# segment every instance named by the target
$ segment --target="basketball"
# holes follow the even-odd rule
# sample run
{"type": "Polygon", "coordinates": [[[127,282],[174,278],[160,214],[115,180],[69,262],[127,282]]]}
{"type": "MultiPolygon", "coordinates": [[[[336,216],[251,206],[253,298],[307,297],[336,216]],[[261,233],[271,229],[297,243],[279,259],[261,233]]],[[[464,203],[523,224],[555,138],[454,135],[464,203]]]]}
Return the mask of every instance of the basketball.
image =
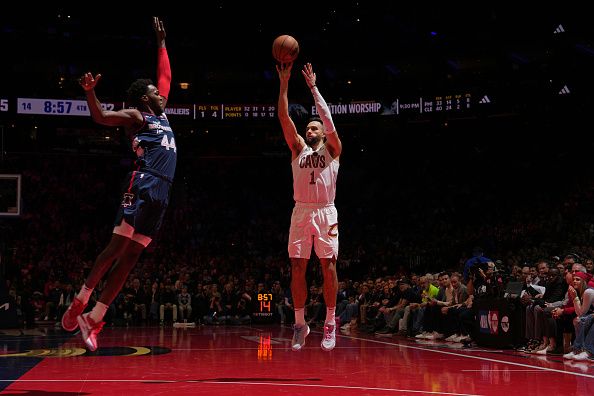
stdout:
{"type": "Polygon", "coordinates": [[[272,48],[272,55],[278,62],[282,63],[286,63],[293,62],[297,58],[299,51],[299,45],[296,39],[289,35],[281,35],[276,38],[273,43],[272,48]]]}

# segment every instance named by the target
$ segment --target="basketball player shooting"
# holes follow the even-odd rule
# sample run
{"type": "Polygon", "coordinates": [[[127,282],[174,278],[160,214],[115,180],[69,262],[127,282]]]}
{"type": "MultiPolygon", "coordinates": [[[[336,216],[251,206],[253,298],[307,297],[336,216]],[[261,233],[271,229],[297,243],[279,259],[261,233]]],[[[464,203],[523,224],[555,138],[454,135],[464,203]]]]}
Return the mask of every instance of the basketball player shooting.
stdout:
{"type": "Polygon", "coordinates": [[[334,205],[337,176],[342,145],[333,123],[330,111],[316,85],[316,76],[310,63],[306,64],[302,71],[305,81],[312,94],[319,117],[310,119],[305,130],[305,138],[299,135],[288,110],[288,86],[293,62],[276,65],[280,81],[280,89],[278,103],[278,115],[286,142],[291,151],[294,195],[295,205],[292,214],[289,234],[288,249],[292,270],[291,289],[295,310],[295,322],[292,349],[296,351],[302,349],[310,330],[304,319],[304,308],[307,295],[306,268],[313,247],[321,263],[324,281],[323,293],[327,308],[323,338],[321,344],[322,350],[331,351],[336,345],[336,331],[335,310],[338,283],[336,269],[336,261],[338,253],[338,230],[337,211],[334,205]]]}
{"type": "Polygon", "coordinates": [[[111,240],[105,249],[99,254],[83,286],[62,318],[62,327],[69,332],[80,327],[82,337],[87,347],[92,351],[97,350],[97,336],[104,325],[103,318],[108,308],[121,289],[130,272],[137,262],[142,252],[149,244],[159,228],[169,201],[169,194],[175,171],[177,156],[174,135],[164,112],[170,90],[171,72],[165,41],[166,34],[162,21],[158,18],[153,18],[153,25],[156,35],[158,46],[157,88],[149,79],[140,79],[133,82],[128,90],[128,99],[135,109],[125,109],[118,111],[103,110],[94,90],[101,77],[87,73],[80,79],[80,83],[85,92],[92,119],[103,126],[123,126],[132,143],[132,147],[137,156],[136,169],[130,173],[126,181],[121,204],[117,214],[111,240]],[[103,276],[108,272],[106,284],[96,304],[90,312],[83,314],[92,292],[103,276]]]}

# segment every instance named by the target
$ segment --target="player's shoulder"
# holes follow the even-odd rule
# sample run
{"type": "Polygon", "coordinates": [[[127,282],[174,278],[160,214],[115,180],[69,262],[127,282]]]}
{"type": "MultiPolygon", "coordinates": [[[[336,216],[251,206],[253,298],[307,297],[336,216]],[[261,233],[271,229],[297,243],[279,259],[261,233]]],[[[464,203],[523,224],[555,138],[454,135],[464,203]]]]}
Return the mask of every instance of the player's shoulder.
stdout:
{"type": "Polygon", "coordinates": [[[135,108],[126,108],[119,110],[119,112],[142,118],[143,117],[143,113],[139,110],[135,108]]]}

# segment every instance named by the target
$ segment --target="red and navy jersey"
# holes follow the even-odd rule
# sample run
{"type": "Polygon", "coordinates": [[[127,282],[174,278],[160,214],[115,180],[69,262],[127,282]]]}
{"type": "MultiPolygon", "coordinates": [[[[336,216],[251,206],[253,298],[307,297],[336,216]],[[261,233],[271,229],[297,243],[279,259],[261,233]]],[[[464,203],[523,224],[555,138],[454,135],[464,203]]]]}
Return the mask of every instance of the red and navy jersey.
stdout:
{"type": "Polygon", "coordinates": [[[144,123],[138,132],[134,135],[133,144],[133,148],[137,155],[137,165],[139,165],[140,169],[157,175],[163,177],[171,182],[174,176],[177,159],[177,150],[174,135],[165,113],[158,116],[154,114],[146,113],[141,113],[144,119],[144,123]]]}

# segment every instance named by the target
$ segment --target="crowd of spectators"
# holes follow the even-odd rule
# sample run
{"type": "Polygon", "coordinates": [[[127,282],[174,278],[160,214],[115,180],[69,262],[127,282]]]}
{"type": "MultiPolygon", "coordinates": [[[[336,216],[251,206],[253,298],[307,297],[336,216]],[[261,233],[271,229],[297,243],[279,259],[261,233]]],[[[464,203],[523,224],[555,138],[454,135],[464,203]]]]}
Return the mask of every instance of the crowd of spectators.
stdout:
{"type": "MultiPolygon", "coordinates": [[[[592,273],[592,262],[594,230],[590,212],[593,187],[585,185],[578,191],[563,195],[556,201],[551,198],[534,207],[491,205],[493,211],[474,222],[473,217],[494,201],[488,191],[478,197],[461,187],[437,197],[429,193],[417,198],[410,183],[388,184],[365,177],[375,169],[359,167],[357,163],[344,166],[340,180],[337,204],[341,211],[341,248],[338,266],[340,286],[337,310],[344,331],[366,331],[382,336],[396,334],[462,341],[472,339],[472,293],[466,289],[467,280],[461,272],[474,244],[481,243],[496,263],[497,276],[526,283],[526,273],[534,278],[541,259],[553,268],[558,257],[570,251],[584,258],[585,272],[592,273]],[[466,211],[459,202],[467,202],[466,211]]],[[[158,237],[141,258],[106,317],[112,325],[165,324],[183,320],[207,324],[239,324],[249,322],[257,308],[257,293],[273,293],[275,321],[289,324],[292,319],[292,303],[289,286],[290,266],[285,247],[292,201],[290,168],[286,157],[272,157],[198,158],[181,162],[166,219],[158,237]]],[[[18,157],[8,165],[23,175],[23,215],[18,218],[1,218],[2,262],[7,288],[19,307],[20,320],[28,326],[45,321],[56,324],[81,285],[98,252],[110,236],[114,214],[119,202],[120,183],[131,163],[114,157],[41,155],[26,161],[18,157]]],[[[307,320],[314,326],[324,311],[320,269],[314,262],[308,269],[309,292],[306,308],[307,320]]],[[[550,332],[544,335],[531,335],[529,348],[555,349],[550,332]]],[[[567,267],[560,266],[557,280],[560,286],[567,267]]],[[[567,287],[546,301],[560,300],[567,287]]]]}

